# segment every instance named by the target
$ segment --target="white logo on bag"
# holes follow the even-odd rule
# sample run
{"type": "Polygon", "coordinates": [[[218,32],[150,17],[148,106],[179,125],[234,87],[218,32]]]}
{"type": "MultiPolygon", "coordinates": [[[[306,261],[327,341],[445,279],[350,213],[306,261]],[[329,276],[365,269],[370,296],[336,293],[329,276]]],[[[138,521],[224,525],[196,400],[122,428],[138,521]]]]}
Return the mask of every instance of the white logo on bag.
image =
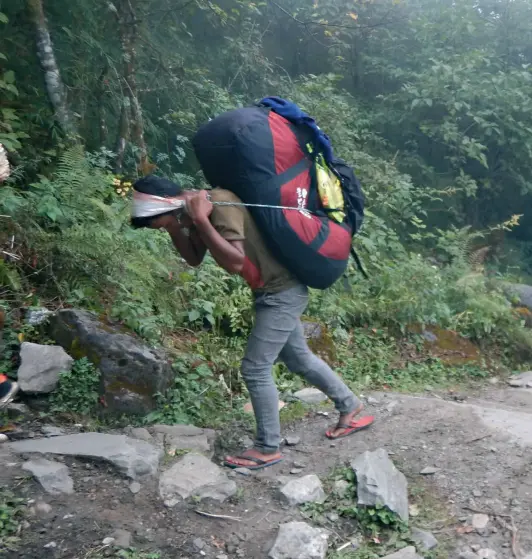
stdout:
{"type": "Polygon", "coordinates": [[[307,189],[298,187],[296,191],[297,195],[297,206],[301,213],[307,218],[311,218],[311,216],[306,209],[308,192],[307,189]]]}

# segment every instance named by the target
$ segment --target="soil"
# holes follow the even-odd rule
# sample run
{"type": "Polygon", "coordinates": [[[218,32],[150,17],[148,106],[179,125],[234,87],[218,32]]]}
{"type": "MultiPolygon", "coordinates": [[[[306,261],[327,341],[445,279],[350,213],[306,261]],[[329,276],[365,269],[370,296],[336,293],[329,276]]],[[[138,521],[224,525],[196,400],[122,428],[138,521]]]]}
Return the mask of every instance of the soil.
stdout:
{"type": "MultiPolygon", "coordinates": [[[[337,442],[328,441],[323,434],[336,418],[335,412],[313,411],[303,420],[289,427],[286,433],[302,438],[297,446],[283,448],[285,462],[248,477],[233,473],[239,487],[236,497],[224,504],[188,503],[169,509],[164,506],[158,494],[156,479],[141,482],[141,491],[135,495],[128,489],[131,482],[120,477],[109,465],[64,458],[74,480],[75,495],[50,496],[21,469],[21,457],[9,454],[6,445],[0,445],[0,484],[10,487],[28,503],[25,526],[17,550],[5,551],[3,557],[18,558],[84,559],[107,556],[102,541],[117,529],[124,529],[132,533],[132,546],[140,550],[160,553],[161,558],[227,558],[266,559],[280,523],[304,519],[299,510],[283,506],[277,497],[280,482],[297,464],[303,467],[303,474],[315,473],[324,479],[336,468],[345,465],[363,451],[385,448],[397,466],[409,479],[411,505],[418,503],[424,514],[410,522],[431,531],[446,547],[443,556],[458,559],[462,551],[488,548],[495,551],[498,559],[520,558],[532,551],[532,390],[503,388],[492,385],[471,394],[427,394],[416,396],[385,393],[371,394],[365,411],[377,417],[372,428],[337,442]],[[467,526],[474,512],[490,514],[490,522],[485,530],[468,532],[467,526]],[[197,514],[197,510],[236,517],[241,520],[210,518],[197,514]],[[40,500],[50,505],[51,512],[32,511],[40,500]],[[427,466],[438,470],[433,475],[420,475],[427,466]]],[[[328,523],[335,533],[331,543],[332,550],[351,535],[349,525],[328,523]]],[[[220,433],[221,442],[232,440],[229,433],[220,433]]]]}

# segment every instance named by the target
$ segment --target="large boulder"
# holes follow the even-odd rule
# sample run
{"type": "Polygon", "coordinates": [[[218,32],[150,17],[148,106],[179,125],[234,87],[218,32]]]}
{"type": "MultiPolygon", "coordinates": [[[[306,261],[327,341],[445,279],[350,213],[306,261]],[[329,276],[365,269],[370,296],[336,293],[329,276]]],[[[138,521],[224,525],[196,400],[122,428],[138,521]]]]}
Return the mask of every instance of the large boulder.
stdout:
{"type": "Polygon", "coordinates": [[[21,362],[17,375],[17,379],[21,390],[27,393],[40,394],[44,394],[52,392],[57,386],[61,372],[68,372],[72,369],[73,359],[59,346],[43,345],[25,342],[21,344],[20,357],[21,362]]]}
{"type": "Polygon", "coordinates": [[[100,370],[102,377],[102,390],[108,411],[119,413],[146,414],[155,407],[154,394],[165,391],[169,387],[173,377],[171,366],[164,352],[152,349],[130,332],[122,328],[102,322],[95,314],[83,310],[67,309],[59,312],[49,318],[51,337],[76,359],[86,357],[100,370]]]}
{"type": "Polygon", "coordinates": [[[520,307],[524,307],[530,311],[532,311],[532,286],[524,284],[518,284],[505,282],[502,286],[507,296],[511,299],[513,303],[520,307]]]}
{"type": "Polygon", "coordinates": [[[122,474],[132,479],[137,479],[146,476],[153,476],[157,473],[161,454],[161,450],[146,442],[119,435],[90,432],[85,433],[38,439],[29,439],[8,443],[8,449],[18,453],[32,453],[77,456],[110,463],[122,474]]]}

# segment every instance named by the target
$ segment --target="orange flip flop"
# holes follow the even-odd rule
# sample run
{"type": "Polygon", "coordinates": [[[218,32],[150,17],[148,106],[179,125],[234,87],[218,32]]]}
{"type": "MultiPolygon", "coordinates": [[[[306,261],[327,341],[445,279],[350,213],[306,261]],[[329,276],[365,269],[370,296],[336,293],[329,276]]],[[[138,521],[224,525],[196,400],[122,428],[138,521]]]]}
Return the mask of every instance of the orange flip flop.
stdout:
{"type": "Polygon", "coordinates": [[[332,431],[327,431],[326,434],[327,438],[331,440],[336,440],[344,438],[353,434],[359,431],[369,428],[373,424],[375,420],[375,416],[366,416],[353,421],[348,424],[343,423],[339,423],[334,429],[345,429],[345,432],[338,436],[331,436],[330,433],[332,431]]]}

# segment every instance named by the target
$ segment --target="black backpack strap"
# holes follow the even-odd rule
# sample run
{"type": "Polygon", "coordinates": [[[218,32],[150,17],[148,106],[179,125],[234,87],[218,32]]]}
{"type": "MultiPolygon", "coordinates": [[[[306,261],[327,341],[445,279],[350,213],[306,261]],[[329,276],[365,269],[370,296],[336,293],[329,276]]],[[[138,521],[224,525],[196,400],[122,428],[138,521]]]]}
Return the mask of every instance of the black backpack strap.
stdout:
{"type": "Polygon", "coordinates": [[[357,266],[357,267],[364,277],[365,279],[369,279],[369,277],[362,264],[360,259],[358,255],[353,247],[352,246],[350,251],[353,258],[357,266]]]}

